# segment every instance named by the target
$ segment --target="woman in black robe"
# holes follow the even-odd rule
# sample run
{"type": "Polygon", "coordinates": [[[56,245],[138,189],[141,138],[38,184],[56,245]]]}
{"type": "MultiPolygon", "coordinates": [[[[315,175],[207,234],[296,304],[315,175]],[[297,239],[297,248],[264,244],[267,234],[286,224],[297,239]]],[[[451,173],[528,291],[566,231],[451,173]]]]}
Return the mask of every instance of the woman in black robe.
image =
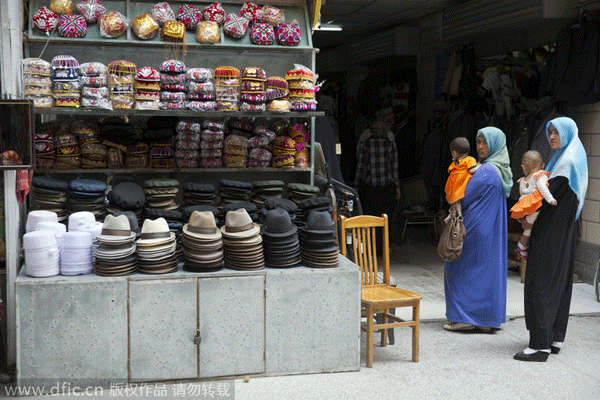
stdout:
{"type": "MultiPolygon", "coordinates": [[[[561,117],[549,121],[546,127],[546,131],[550,145],[554,152],[547,168],[550,173],[549,182],[549,190],[557,201],[557,205],[553,206],[544,201],[537,218],[532,228],[525,280],[525,312],[526,326],[530,334],[529,347],[514,355],[515,359],[523,361],[546,361],[550,353],[559,354],[566,333],[573,283],[574,261],[578,229],[577,220],[583,207],[588,181],[587,156],[578,135],[577,126],[571,118],[561,117]]],[[[529,225],[522,219],[523,228],[529,225]]]]}

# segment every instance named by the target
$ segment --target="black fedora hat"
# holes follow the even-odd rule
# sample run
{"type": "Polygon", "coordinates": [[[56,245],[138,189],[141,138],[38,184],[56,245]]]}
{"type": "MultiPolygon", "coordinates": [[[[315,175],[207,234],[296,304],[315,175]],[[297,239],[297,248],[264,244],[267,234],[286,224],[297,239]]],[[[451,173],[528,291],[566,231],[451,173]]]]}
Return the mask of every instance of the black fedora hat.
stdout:
{"type": "Polygon", "coordinates": [[[296,233],[298,228],[292,222],[288,212],[281,208],[276,208],[267,212],[261,231],[262,235],[268,237],[274,237],[281,238],[288,237],[296,233]]]}
{"type": "Polygon", "coordinates": [[[314,210],[309,213],[304,226],[302,230],[306,233],[313,233],[321,234],[332,231],[335,232],[335,227],[330,213],[325,211],[318,211],[314,210]]]}

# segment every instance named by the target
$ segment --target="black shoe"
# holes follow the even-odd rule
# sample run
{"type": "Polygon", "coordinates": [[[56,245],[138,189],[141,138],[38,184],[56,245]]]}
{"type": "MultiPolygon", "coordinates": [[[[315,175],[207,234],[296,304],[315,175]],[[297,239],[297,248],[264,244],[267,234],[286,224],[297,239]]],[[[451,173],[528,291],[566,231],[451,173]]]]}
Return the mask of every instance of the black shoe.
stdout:
{"type": "Polygon", "coordinates": [[[550,349],[552,354],[559,354],[559,353],[561,349],[560,347],[552,346],[551,344],[550,349]]]}
{"type": "Polygon", "coordinates": [[[547,361],[548,358],[550,353],[549,352],[539,351],[534,352],[536,353],[529,354],[525,354],[522,350],[521,352],[515,353],[513,357],[516,360],[524,361],[543,362],[547,361]]]}

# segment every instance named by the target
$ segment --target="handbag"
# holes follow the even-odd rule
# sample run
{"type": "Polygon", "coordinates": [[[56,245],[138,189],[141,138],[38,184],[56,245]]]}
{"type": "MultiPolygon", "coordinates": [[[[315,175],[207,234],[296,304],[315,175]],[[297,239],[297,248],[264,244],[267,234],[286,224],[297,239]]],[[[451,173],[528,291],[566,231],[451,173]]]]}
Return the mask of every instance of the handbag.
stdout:
{"type": "Polygon", "coordinates": [[[460,202],[458,202],[450,209],[450,218],[443,231],[440,238],[437,249],[437,253],[446,261],[456,261],[461,257],[466,231],[463,221],[462,211],[460,202]]]}

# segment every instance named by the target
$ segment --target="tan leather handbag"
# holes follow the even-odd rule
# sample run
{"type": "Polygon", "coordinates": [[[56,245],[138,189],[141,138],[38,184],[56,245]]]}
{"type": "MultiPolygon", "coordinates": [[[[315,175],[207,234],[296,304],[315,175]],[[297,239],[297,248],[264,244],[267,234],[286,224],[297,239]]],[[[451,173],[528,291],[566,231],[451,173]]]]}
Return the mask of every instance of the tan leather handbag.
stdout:
{"type": "Polygon", "coordinates": [[[462,254],[462,250],[466,233],[465,225],[464,227],[461,205],[458,201],[452,209],[451,208],[450,218],[443,231],[440,238],[437,249],[437,253],[446,261],[454,261],[460,258],[462,254]]]}

